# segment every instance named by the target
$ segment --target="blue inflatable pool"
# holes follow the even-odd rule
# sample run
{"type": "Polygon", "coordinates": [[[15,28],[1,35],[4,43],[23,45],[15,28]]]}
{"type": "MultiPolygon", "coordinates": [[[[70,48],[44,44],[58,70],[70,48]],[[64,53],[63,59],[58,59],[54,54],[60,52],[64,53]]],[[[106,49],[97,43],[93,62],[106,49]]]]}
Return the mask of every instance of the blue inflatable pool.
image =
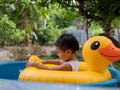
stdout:
{"type": "MultiPolygon", "coordinates": [[[[114,88],[114,90],[115,90],[119,90],[116,88],[119,87],[120,79],[120,71],[119,71],[114,68],[110,67],[108,68],[112,75],[112,79],[108,81],[99,83],[89,84],[81,84],[83,85],[75,84],[76,85],[72,84],[57,84],[53,83],[55,84],[49,83],[40,83],[26,82],[22,82],[17,80],[18,78],[18,77],[20,70],[24,69],[25,67],[26,62],[24,61],[20,61],[16,62],[8,62],[0,63],[0,88],[2,87],[2,90],[7,90],[6,87],[7,89],[6,85],[9,86],[7,87],[12,89],[11,90],[23,90],[21,89],[24,88],[24,90],[26,89],[33,90],[32,88],[34,88],[37,90],[40,88],[37,89],[34,87],[40,87],[40,85],[43,89],[43,87],[46,88],[44,87],[48,88],[48,89],[44,89],[44,90],[48,90],[49,88],[49,87],[53,87],[53,90],[55,89],[59,90],[63,89],[61,90],[66,90],[68,89],[64,89],[61,87],[65,87],[69,89],[70,90],[78,90],[75,88],[81,88],[90,87],[94,88],[92,87],[96,88],[97,85],[97,88],[100,87],[108,87],[106,88],[105,89],[101,88],[103,89],[97,89],[99,90],[107,90],[107,88],[109,87],[112,87],[108,89],[111,90],[113,90],[112,88],[114,88]],[[15,89],[11,87],[13,87],[13,85],[19,86],[19,88],[20,89],[16,88],[15,89]],[[27,86],[29,85],[30,87],[27,86]],[[71,89],[72,88],[74,89],[71,89]]],[[[90,90],[90,88],[86,89],[88,88],[84,89],[87,90],[89,89],[90,90]]],[[[93,90],[92,88],[91,90],[93,90]]]]}

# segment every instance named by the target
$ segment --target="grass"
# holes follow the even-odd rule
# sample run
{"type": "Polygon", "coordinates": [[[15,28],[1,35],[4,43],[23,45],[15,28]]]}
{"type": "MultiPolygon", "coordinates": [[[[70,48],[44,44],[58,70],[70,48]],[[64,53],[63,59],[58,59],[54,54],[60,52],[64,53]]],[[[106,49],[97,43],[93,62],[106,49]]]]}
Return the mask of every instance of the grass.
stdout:
{"type": "Polygon", "coordinates": [[[116,62],[114,62],[113,65],[116,69],[120,70],[120,61],[116,62]]]}

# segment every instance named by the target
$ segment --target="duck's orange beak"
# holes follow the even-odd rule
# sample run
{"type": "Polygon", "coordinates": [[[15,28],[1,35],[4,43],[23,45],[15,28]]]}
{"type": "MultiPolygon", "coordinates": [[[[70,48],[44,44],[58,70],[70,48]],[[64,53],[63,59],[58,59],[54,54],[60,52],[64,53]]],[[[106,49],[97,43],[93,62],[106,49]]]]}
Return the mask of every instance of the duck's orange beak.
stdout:
{"type": "Polygon", "coordinates": [[[111,62],[114,62],[120,60],[120,48],[117,48],[113,43],[104,48],[99,49],[98,52],[105,58],[111,62]]]}

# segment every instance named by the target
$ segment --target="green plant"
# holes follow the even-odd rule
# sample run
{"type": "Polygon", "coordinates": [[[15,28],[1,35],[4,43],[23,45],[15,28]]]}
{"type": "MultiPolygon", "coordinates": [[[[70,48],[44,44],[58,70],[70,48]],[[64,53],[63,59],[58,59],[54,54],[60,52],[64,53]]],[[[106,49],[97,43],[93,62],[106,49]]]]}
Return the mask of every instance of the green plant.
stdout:
{"type": "Polygon", "coordinates": [[[116,69],[120,70],[120,61],[116,62],[114,62],[113,65],[116,69]]]}
{"type": "Polygon", "coordinates": [[[10,45],[14,45],[14,44],[22,41],[25,35],[25,31],[18,29],[17,29],[16,25],[13,21],[9,20],[8,16],[6,15],[4,15],[4,16],[0,18],[0,44],[1,46],[10,45]]]}
{"type": "Polygon", "coordinates": [[[42,49],[40,45],[36,44],[32,45],[29,47],[29,54],[32,55],[36,55],[40,57],[45,55],[46,54],[45,50],[42,49]]]}
{"type": "Polygon", "coordinates": [[[47,26],[47,28],[41,28],[38,30],[36,32],[38,39],[38,43],[41,45],[52,45],[59,36],[60,34],[59,30],[55,27],[52,26],[52,25],[48,25],[50,26],[47,26]]]}
{"type": "Polygon", "coordinates": [[[56,51],[52,51],[51,53],[51,57],[55,58],[59,58],[56,51]]]}
{"type": "Polygon", "coordinates": [[[26,49],[22,48],[13,48],[15,49],[11,49],[10,52],[12,55],[11,54],[10,58],[14,58],[16,62],[17,61],[26,60],[28,59],[27,54],[28,56],[28,51],[26,49]]]}

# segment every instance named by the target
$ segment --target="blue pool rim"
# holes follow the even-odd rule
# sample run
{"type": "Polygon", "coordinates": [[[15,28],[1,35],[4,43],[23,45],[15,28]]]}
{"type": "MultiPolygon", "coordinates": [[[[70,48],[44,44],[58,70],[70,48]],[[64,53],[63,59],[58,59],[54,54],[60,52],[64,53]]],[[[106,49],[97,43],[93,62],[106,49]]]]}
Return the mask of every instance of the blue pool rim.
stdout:
{"type": "MultiPolygon", "coordinates": [[[[22,71],[25,67],[26,63],[26,61],[17,61],[15,62],[4,62],[0,63],[0,80],[10,80],[12,82],[13,81],[17,81],[18,83],[21,82],[17,80],[21,69],[22,71]]],[[[94,86],[98,86],[102,87],[100,86],[105,87],[118,87],[118,86],[120,83],[120,71],[112,67],[108,67],[108,69],[110,72],[112,76],[112,79],[104,82],[95,83],[89,84],[69,84],[72,86],[90,86],[88,87],[94,86]]]]}

